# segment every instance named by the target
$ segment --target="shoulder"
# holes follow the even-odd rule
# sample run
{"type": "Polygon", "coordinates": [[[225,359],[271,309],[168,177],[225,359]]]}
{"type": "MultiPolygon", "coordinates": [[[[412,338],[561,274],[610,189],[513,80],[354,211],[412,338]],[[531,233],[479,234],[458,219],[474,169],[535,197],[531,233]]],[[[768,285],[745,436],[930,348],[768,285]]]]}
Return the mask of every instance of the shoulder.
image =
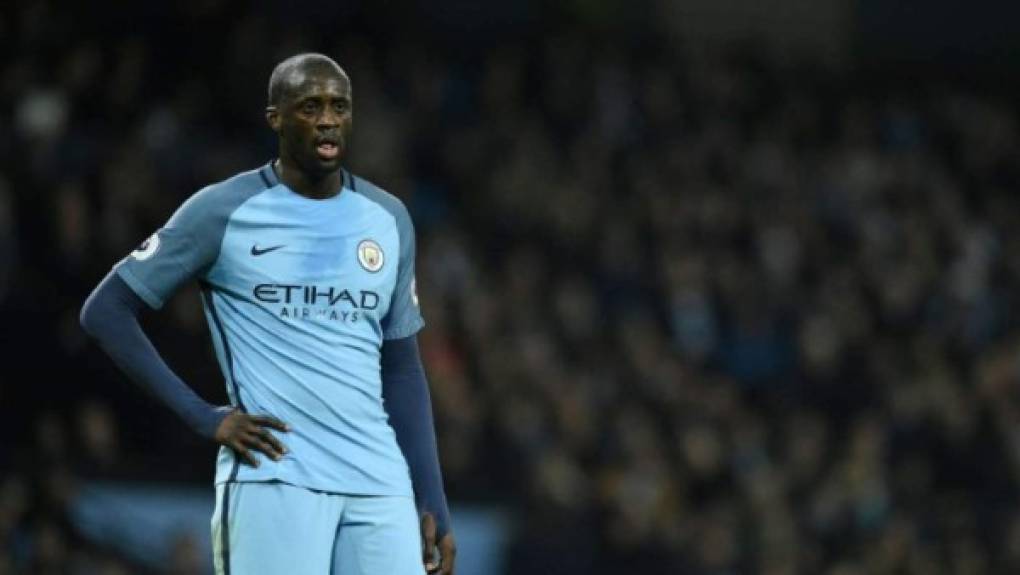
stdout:
{"type": "Polygon", "coordinates": [[[185,227],[201,222],[214,224],[218,222],[224,223],[235,210],[252,197],[271,187],[261,168],[240,173],[229,178],[209,185],[196,192],[183,203],[168,223],[172,227],[185,227]]]}
{"type": "Polygon", "coordinates": [[[403,228],[411,226],[411,219],[408,211],[404,203],[398,198],[371,182],[353,174],[350,174],[353,191],[379,206],[393,216],[399,227],[403,228]]]}

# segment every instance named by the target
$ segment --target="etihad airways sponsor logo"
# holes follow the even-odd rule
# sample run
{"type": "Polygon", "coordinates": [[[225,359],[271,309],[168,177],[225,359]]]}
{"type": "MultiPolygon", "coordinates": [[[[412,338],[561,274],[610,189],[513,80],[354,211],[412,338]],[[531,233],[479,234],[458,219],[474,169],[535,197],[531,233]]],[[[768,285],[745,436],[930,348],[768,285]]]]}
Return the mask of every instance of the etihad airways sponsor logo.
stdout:
{"type": "Polygon", "coordinates": [[[277,311],[279,317],[291,319],[325,319],[348,322],[357,322],[364,316],[364,312],[375,310],[380,302],[380,296],[376,292],[368,290],[351,290],[335,286],[325,286],[290,284],[261,284],[254,286],[252,293],[256,300],[269,304],[281,304],[277,311]]]}

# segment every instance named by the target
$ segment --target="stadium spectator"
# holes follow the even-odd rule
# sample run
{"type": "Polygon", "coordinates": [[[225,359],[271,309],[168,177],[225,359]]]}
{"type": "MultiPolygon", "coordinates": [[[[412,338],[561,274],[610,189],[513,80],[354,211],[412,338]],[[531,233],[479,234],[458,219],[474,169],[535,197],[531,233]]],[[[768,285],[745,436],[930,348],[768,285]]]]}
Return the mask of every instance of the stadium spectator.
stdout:
{"type": "MultiPolygon", "coordinates": [[[[358,35],[310,46],[297,25],[277,31],[280,43],[264,41],[265,19],[213,10],[190,46],[167,51],[167,29],[155,19],[140,22],[138,35],[113,42],[69,34],[59,51],[41,23],[66,31],[70,25],[50,1],[21,6],[6,25],[0,103],[13,122],[9,140],[0,146],[0,306],[5,324],[26,330],[2,336],[13,359],[43,345],[59,357],[32,371],[15,366],[0,389],[3,405],[26,405],[10,418],[18,442],[5,446],[0,489],[0,573],[41,573],[90,568],[106,574],[146,571],[77,537],[65,518],[67,497],[77,478],[108,474],[146,479],[144,446],[155,441],[166,457],[195,459],[176,479],[208,481],[211,471],[172,417],[140,417],[114,372],[74,329],[74,313],[107,264],[149,235],[196,185],[265,161],[272,148],[243,147],[264,138],[260,114],[230,96],[266,81],[256,72],[299,47],[327,50],[347,66],[358,87],[359,116],[373,130],[356,132],[353,163],[358,170],[403,197],[419,226],[419,289],[429,327],[422,335],[450,497],[509,505],[523,515],[508,572],[605,573],[1006,574],[1020,569],[1020,427],[1018,301],[1020,288],[1020,124],[1008,94],[951,89],[935,82],[892,89],[833,71],[782,67],[756,52],[699,53],[661,42],[653,57],[644,43],[602,42],[572,32],[474,54],[416,49],[415,38],[384,45],[358,35]],[[107,109],[96,96],[109,83],[118,103],[107,109]],[[61,386],[60,402],[32,385],[61,386]]],[[[210,399],[224,394],[202,332],[197,297],[186,293],[170,304],[174,320],[152,328],[172,365],[210,399]]],[[[177,573],[193,569],[190,542],[181,540],[177,573]]]]}

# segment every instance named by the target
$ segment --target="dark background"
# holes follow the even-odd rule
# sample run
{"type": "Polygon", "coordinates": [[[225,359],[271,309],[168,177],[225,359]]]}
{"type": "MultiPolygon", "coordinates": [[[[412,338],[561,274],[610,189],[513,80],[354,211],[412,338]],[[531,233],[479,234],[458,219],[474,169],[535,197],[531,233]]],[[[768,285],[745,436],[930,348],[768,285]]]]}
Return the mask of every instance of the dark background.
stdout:
{"type": "MultiPolygon", "coordinates": [[[[1020,136],[1016,106],[1020,8],[1005,2],[893,2],[874,0],[516,2],[210,2],[11,2],[0,13],[0,573],[135,573],[148,569],[80,534],[67,516],[79,484],[97,480],[209,484],[214,450],[119,374],[76,325],[81,302],[112,265],[157,228],[194,190],[272,159],[276,142],[262,119],[268,75],[277,61],[301,50],[325,51],[347,68],[354,85],[356,138],[349,167],[404,199],[417,225],[419,290],[428,327],[420,337],[432,388],[444,471],[451,500],[508,510],[520,520],[510,547],[508,573],[677,573],[974,574],[1020,572],[1018,333],[1020,136]]],[[[173,368],[210,401],[226,400],[195,290],[190,287],[145,323],[173,368]]],[[[209,560],[182,550],[164,572],[195,573],[209,560]]]]}

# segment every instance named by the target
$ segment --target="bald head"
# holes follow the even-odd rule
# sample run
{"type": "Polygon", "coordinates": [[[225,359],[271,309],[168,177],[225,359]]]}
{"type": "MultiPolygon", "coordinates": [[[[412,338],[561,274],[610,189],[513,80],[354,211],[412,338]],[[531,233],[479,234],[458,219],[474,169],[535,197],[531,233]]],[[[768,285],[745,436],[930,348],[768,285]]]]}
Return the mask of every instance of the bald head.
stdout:
{"type": "Polygon", "coordinates": [[[279,63],[274,69],[270,78],[268,89],[268,105],[275,107],[296,87],[302,85],[310,76],[331,75],[339,76],[349,83],[349,80],[344,70],[332,59],[325,55],[317,53],[303,53],[291,57],[279,63]]]}

